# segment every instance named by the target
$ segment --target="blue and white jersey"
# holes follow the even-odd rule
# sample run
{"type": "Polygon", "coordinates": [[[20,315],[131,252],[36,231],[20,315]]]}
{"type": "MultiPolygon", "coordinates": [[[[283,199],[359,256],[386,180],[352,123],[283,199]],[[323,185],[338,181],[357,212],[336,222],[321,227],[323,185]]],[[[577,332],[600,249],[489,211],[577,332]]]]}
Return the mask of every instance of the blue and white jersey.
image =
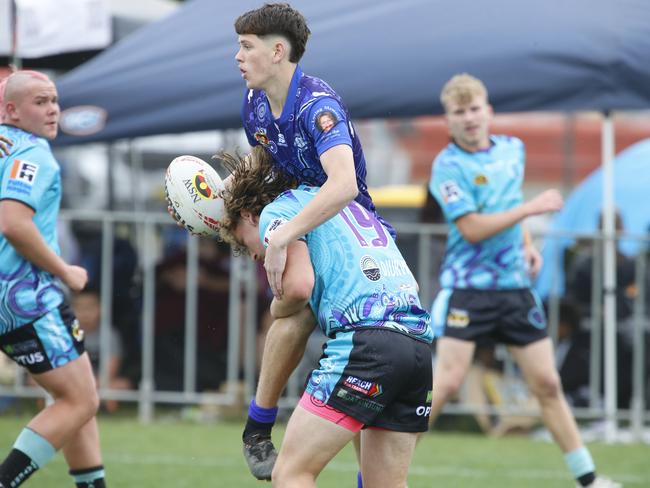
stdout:
{"type": "MultiPolygon", "coordinates": [[[[315,276],[315,282],[310,304],[322,330],[328,337],[334,337],[337,332],[379,327],[396,331],[430,344],[433,338],[429,314],[422,308],[418,295],[417,283],[397,247],[394,240],[374,215],[357,202],[353,201],[337,215],[314,229],[305,236],[315,276]]],[[[266,245],[272,232],[295,216],[317,194],[318,188],[302,186],[295,190],[286,191],[264,208],[259,220],[260,238],[266,245]]]]}
{"type": "Polygon", "coordinates": [[[440,282],[442,288],[481,289],[513,289],[530,287],[531,283],[527,271],[523,251],[523,237],[521,225],[517,224],[483,241],[473,244],[465,240],[455,224],[455,220],[469,213],[491,214],[505,211],[523,203],[522,186],[524,176],[525,154],[523,142],[515,137],[501,136],[491,136],[491,148],[474,153],[468,153],[452,142],[434,159],[429,189],[441,206],[449,226],[446,253],[441,267],[440,282]]]}
{"type": "MultiPolygon", "coordinates": [[[[369,210],[376,213],[375,207],[368,192],[366,182],[366,163],[362,148],[349,117],[348,111],[338,94],[323,80],[303,74],[301,67],[297,66],[291,81],[286,101],[280,119],[274,119],[268,99],[264,91],[248,89],[243,100],[242,113],[243,123],[249,142],[252,146],[261,144],[269,151],[280,170],[294,177],[299,183],[314,186],[322,186],[328,177],[320,161],[320,156],[330,148],[343,144],[352,147],[359,193],[355,200],[369,210]]],[[[388,223],[378,216],[395,238],[395,231],[388,223]]]]}
{"type": "MultiPolygon", "coordinates": [[[[35,212],[33,220],[46,243],[58,254],[60,253],[57,238],[56,226],[61,196],[60,168],[52,153],[48,141],[13,126],[0,125],[0,133],[13,142],[10,155],[0,159],[0,200],[13,200],[18,201],[32,208],[35,212]]],[[[58,306],[63,300],[63,292],[52,275],[39,269],[19,255],[4,236],[0,234],[0,335],[32,321],[58,306]]]]}

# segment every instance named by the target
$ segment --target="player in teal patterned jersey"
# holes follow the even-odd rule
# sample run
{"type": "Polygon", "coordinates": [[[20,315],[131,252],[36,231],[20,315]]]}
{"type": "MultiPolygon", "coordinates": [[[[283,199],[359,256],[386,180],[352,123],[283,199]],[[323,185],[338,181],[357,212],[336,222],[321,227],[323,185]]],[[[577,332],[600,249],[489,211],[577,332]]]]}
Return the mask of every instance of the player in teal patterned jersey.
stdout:
{"type": "MultiPolygon", "coordinates": [[[[391,236],[375,215],[357,202],[352,202],[339,213],[289,246],[286,272],[289,283],[282,299],[274,298],[270,310],[275,318],[290,315],[308,304],[328,338],[319,366],[311,374],[304,394],[291,417],[273,473],[273,482],[279,486],[315,486],[315,478],[337,452],[360,431],[362,446],[360,464],[366,486],[404,486],[417,434],[426,430],[431,398],[431,365],[430,344],[433,337],[428,315],[420,305],[417,284],[391,236]]],[[[277,182],[267,152],[254,147],[252,161],[225,157],[234,170],[232,183],[223,193],[226,217],[223,221],[222,236],[257,260],[262,260],[270,237],[315,197],[319,189],[305,186],[285,191],[286,182],[277,182]]],[[[264,365],[259,377],[278,383],[278,379],[267,373],[264,365]]],[[[272,361],[265,365],[273,371],[272,361]]]]}
{"type": "Polygon", "coordinates": [[[0,466],[0,487],[18,487],[53,457],[58,449],[62,449],[77,488],[104,488],[105,482],[95,416],[98,400],[92,368],[83,345],[83,334],[65,298],[61,282],[73,290],[81,290],[87,282],[86,269],[66,263],[60,256],[56,229],[61,193],[60,167],[51,152],[48,141],[56,137],[60,112],[56,87],[45,75],[32,71],[17,71],[0,83],[0,140],[11,141],[9,153],[0,159],[0,323],[0,349],[14,361],[28,370],[35,381],[51,395],[54,401],[35,417],[19,435],[9,453],[0,466]]]}
{"type": "Polygon", "coordinates": [[[514,137],[490,135],[489,128],[492,112],[483,83],[469,74],[454,76],[443,88],[441,99],[452,141],[438,156],[433,163],[430,191],[439,202],[449,226],[446,254],[440,272],[441,289],[433,304],[432,321],[437,334],[443,334],[437,342],[431,423],[435,420],[446,401],[458,391],[470,366],[478,339],[507,344],[532,392],[538,399],[544,421],[563,453],[569,469],[580,486],[614,488],[621,485],[603,477],[596,477],[592,458],[582,441],[575,421],[564,396],[554,361],[553,345],[546,331],[546,321],[540,301],[531,287],[531,279],[541,268],[541,258],[521,224],[526,217],[558,210],[564,205],[558,190],[547,190],[527,202],[522,199],[525,154],[522,142],[514,137]]]}

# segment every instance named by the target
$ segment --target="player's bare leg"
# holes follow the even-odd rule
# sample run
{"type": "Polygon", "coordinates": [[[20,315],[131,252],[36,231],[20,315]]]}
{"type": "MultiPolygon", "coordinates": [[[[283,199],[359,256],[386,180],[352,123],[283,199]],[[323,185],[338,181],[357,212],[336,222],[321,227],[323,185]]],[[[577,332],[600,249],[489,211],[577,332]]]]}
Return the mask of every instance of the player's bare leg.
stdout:
{"type": "Polygon", "coordinates": [[[291,416],[272,476],[273,486],[285,488],[305,488],[316,487],[315,481],[318,475],[327,464],[356,434],[349,430],[310,412],[298,405],[291,416]]]}
{"type": "Polygon", "coordinates": [[[361,463],[364,485],[373,488],[405,488],[408,470],[410,465],[418,434],[412,433],[398,432],[380,429],[367,428],[361,432],[361,453],[362,459],[361,463]]]}
{"type": "Polygon", "coordinates": [[[429,420],[429,427],[431,427],[442,409],[448,400],[458,392],[470,368],[476,347],[474,342],[445,337],[441,337],[437,342],[436,351],[436,361],[433,370],[433,389],[431,410],[429,420]]]}

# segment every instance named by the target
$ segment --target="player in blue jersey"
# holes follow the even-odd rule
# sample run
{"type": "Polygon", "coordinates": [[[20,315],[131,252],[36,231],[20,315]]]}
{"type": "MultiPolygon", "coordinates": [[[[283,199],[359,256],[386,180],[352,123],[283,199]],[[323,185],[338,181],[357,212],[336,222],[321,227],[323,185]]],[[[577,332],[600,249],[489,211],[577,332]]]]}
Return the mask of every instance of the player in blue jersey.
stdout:
{"type": "Polygon", "coordinates": [[[441,289],[433,303],[432,325],[444,335],[438,340],[431,418],[432,423],[448,399],[458,391],[471,364],[477,340],[487,338],[507,344],[532,392],[539,401],[544,421],[563,453],[568,467],[580,486],[603,487],[620,486],[606,478],[596,477],[594,463],[580,436],[576,423],[564,396],[554,360],[553,345],[547,334],[545,316],[539,299],[531,287],[531,279],[540,269],[542,261],[521,223],[526,217],[560,210],[563,204],[561,194],[552,188],[525,202],[522,196],[525,156],[523,143],[515,137],[489,135],[489,125],[493,114],[485,87],[481,81],[467,74],[453,76],[442,90],[441,99],[452,141],[434,160],[429,189],[441,206],[449,226],[446,252],[440,271],[441,289]]]}
{"type": "MultiPolygon", "coordinates": [[[[270,239],[265,255],[264,264],[274,296],[282,297],[284,284],[291,283],[284,274],[288,245],[337,214],[354,199],[375,216],[394,238],[395,233],[391,226],[377,215],[366,185],[366,163],[360,142],[352,124],[347,108],[337,93],[323,80],[304,74],[298,64],[305,50],[310,31],[302,14],[287,4],[268,4],[243,14],[234,22],[240,46],[235,58],[246,85],[242,108],[243,123],[250,145],[262,145],[272,157],[276,169],[292,177],[300,183],[320,187],[316,196],[270,239]]],[[[297,357],[294,351],[304,350],[304,345],[315,324],[315,319],[309,310],[305,309],[272,324],[266,338],[259,383],[250,411],[249,422],[245,431],[245,446],[253,447],[252,436],[261,434],[263,438],[270,434],[270,426],[275,418],[275,406],[281,391],[274,387],[284,384],[284,377],[292,370],[297,357]],[[272,350],[275,368],[265,366],[272,350]]]]}
{"type": "MultiPolygon", "coordinates": [[[[354,199],[371,212],[376,211],[367,190],[365,158],[359,139],[355,132],[345,105],[337,93],[323,80],[304,74],[298,63],[303,55],[310,31],[303,16],[287,4],[267,4],[260,8],[244,13],[235,22],[240,48],[235,58],[247,87],[242,105],[242,117],[245,131],[251,145],[261,145],[271,154],[278,169],[294,177],[299,183],[321,187],[317,197],[270,241],[264,262],[275,296],[281,296],[281,280],[287,245],[333,216],[354,199]]],[[[378,216],[394,236],[394,230],[378,216]]]]}
{"type": "Polygon", "coordinates": [[[66,300],[60,280],[72,290],[82,290],[87,282],[87,270],[64,262],[59,255],[56,231],[56,224],[61,196],[60,167],[51,152],[48,141],[56,137],[60,112],[55,85],[43,74],[31,71],[17,71],[0,84],[0,135],[11,142],[9,154],[0,158],[0,328],[0,349],[14,361],[29,371],[34,380],[50,394],[54,401],[30,421],[19,435],[11,450],[0,466],[0,488],[17,487],[62,449],[77,487],[105,487],[98,431],[95,417],[98,401],[93,373],[88,356],[84,351],[83,334],[66,300]]]}
{"type": "MultiPolygon", "coordinates": [[[[318,325],[328,338],[319,366],[310,376],[303,396],[291,417],[273,473],[274,487],[315,487],[315,478],[341,448],[361,431],[361,467],[365,485],[375,487],[404,487],[417,433],[426,430],[431,396],[431,364],[430,345],[433,336],[428,315],[420,306],[416,281],[387,230],[374,214],[354,200],[333,217],[289,245],[285,276],[289,278],[283,297],[273,299],[271,310],[274,317],[290,316],[308,305],[318,320],[318,325]]],[[[290,185],[274,172],[268,153],[261,148],[254,148],[250,159],[224,158],[233,171],[232,181],[223,194],[226,213],[221,230],[222,237],[250,254],[253,259],[263,260],[272,236],[317,197],[319,189],[304,185],[284,191],[290,185]]]]}

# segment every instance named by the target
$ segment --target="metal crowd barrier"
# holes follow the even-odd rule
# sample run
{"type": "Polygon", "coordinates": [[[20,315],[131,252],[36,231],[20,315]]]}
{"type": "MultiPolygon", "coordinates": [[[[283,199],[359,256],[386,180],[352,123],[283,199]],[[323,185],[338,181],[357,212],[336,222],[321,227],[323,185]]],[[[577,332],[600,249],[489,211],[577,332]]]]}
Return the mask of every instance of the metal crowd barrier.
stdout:
{"type": "MultiPolygon", "coordinates": [[[[67,211],[61,213],[61,219],[68,222],[101,222],[102,231],[100,299],[102,304],[100,334],[100,364],[97,376],[100,398],[137,403],[139,420],[149,423],[154,417],[156,404],[242,406],[241,410],[255,391],[257,370],[257,276],[254,263],[246,257],[232,257],[230,279],[227,367],[225,386],[220,393],[197,392],[195,381],[196,368],[197,318],[198,238],[187,236],[187,286],[185,320],[184,386],[182,391],[162,391],[157,389],[154,380],[155,265],[160,257],[160,231],[165,226],[174,225],[167,214],[143,212],[67,211]],[[131,224],[135,233],[129,237],[137,250],[142,279],[141,344],[141,381],[135,390],[117,390],[108,388],[108,366],[112,301],[113,242],[116,224],[131,224]]],[[[620,422],[628,422],[637,439],[650,420],[650,412],[645,399],[649,381],[645,370],[646,354],[644,336],[647,326],[645,295],[646,253],[641,251],[636,258],[638,295],[634,308],[633,395],[630,410],[617,410],[616,419],[620,422]]],[[[423,304],[428,307],[434,281],[432,277],[433,239],[446,235],[446,226],[437,224],[394,223],[400,237],[398,243],[415,242],[413,255],[407,257],[419,283],[423,304]]],[[[603,418],[605,409],[598,403],[600,374],[603,361],[600,334],[594,333],[592,339],[590,392],[592,400],[589,407],[573,409],[577,418],[585,420],[603,418]]],[[[496,407],[449,402],[442,412],[450,414],[509,414],[521,416],[538,416],[539,412],[513,407],[496,407]]],[[[0,386],[0,395],[27,398],[44,396],[41,389],[26,385],[24,373],[19,369],[14,386],[0,386]]],[[[293,375],[279,406],[290,409],[296,405],[303,379],[293,375]]],[[[601,283],[595,278],[592,288],[592,316],[597,328],[602,316],[601,283]]],[[[553,338],[557,332],[559,296],[550,296],[549,326],[553,338]]],[[[551,237],[591,238],[596,247],[601,237],[594,234],[586,235],[558,233],[551,237]]],[[[594,276],[598,277],[601,263],[598,259],[594,261],[594,276]]],[[[627,236],[645,241],[648,236],[627,236]]],[[[505,366],[512,371],[512,362],[505,366]]],[[[557,267],[558,263],[545,263],[557,267]]]]}

